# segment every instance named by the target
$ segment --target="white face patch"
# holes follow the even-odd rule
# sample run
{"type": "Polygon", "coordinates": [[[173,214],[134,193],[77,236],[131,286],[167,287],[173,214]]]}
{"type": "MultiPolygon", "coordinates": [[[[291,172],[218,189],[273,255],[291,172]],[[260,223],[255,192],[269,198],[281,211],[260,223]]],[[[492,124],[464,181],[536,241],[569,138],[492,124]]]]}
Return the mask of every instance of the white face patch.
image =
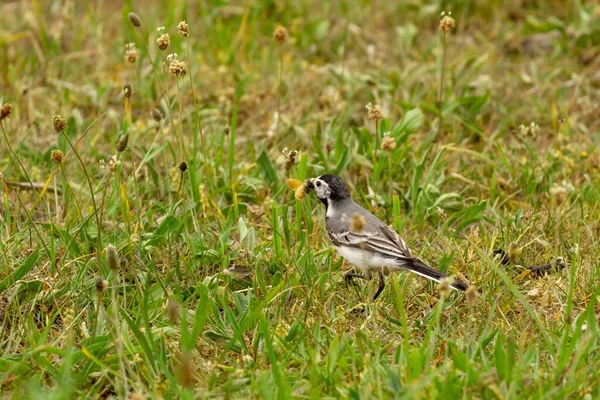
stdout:
{"type": "Polygon", "coordinates": [[[317,196],[318,197],[322,199],[326,199],[330,197],[331,193],[331,190],[329,186],[326,182],[322,180],[318,178],[320,177],[314,179],[313,183],[314,185],[314,189],[317,196]]]}

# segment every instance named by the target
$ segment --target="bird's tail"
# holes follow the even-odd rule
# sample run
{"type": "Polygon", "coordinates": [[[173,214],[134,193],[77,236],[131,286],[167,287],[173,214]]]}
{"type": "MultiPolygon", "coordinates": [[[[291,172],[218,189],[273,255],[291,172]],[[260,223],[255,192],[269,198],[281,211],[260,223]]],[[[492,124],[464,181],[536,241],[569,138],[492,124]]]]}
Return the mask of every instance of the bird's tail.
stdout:
{"type": "MultiPolygon", "coordinates": [[[[428,266],[417,258],[413,258],[410,260],[403,260],[402,267],[407,270],[421,276],[439,283],[443,278],[449,277],[448,275],[438,270],[428,266]]],[[[468,284],[458,279],[454,279],[450,285],[453,289],[462,291],[466,291],[469,286],[468,284]]]]}

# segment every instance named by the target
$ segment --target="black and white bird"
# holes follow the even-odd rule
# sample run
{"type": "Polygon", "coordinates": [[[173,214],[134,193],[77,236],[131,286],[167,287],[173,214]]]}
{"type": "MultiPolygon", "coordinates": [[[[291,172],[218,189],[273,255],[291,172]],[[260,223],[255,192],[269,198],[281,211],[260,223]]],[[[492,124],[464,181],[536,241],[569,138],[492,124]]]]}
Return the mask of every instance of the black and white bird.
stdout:
{"type": "MultiPolygon", "coordinates": [[[[360,269],[363,274],[349,272],[344,275],[346,282],[351,282],[352,278],[370,280],[375,271],[379,276],[379,284],[374,300],[379,296],[385,286],[384,275],[384,270],[395,271],[409,271],[436,282],[446,278],[446,274],[427,265],[413,255],[404,240],[391,228],[382,221],[353,200],[346,184],[339,176],[327,174],[306,181],[307,192],[314,190],[318,198],[326,206],[326,214],[325,225],[328,237],[334,247],[347,261],[360,269]]],[[[449,284],[453,289],[464,291],[470,286],[466,283],[457,279],[452,279],[449,284]]]]}

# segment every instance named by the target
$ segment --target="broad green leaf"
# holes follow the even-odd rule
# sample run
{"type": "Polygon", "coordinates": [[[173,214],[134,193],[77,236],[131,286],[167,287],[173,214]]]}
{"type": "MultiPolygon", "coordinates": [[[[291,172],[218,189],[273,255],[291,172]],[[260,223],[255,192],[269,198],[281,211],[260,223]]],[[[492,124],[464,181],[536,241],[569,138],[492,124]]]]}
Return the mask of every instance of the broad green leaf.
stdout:
{"type": "Polygon", "coordinates": [[[37,249],[32,253],[30,254],[20,266],[0,282],[0,293],[7,289],[11,287],[14,283],[25,276],[33,267],[38,258],[39,252],[37,249]]]}
{"type": "Polygon", "coordinates": [[[257,163],[262,169],[268,182],[273,185],[277,188],[278,182],[277,172],[272,163],[270,159],[267,155],[263,150],[260,154],[257,160],[257,163]]]}

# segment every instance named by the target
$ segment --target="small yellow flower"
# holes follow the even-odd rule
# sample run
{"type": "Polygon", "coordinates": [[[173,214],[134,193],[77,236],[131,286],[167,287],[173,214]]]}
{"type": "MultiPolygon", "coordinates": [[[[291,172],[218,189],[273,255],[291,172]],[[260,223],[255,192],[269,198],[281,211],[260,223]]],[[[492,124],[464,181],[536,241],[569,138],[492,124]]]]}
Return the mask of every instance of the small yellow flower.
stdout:
{"type": "Polygon", "coordinates": [[[294,179],[287,179],[286,183],[291,190],[294,190],[296,199],[301,200],[305,197],[307,187],[305,182],[294,179]]]}

